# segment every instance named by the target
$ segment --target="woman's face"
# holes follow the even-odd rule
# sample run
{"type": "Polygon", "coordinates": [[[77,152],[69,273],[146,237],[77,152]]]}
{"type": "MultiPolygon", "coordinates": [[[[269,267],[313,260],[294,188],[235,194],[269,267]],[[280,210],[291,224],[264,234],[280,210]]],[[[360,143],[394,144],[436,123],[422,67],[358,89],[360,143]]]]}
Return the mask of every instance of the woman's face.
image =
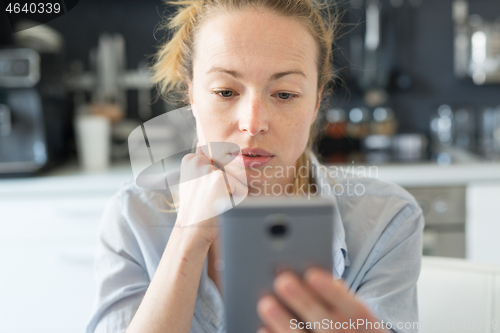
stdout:
{"type": "Polygon", "coordinates": [[[293,167],[305,148],[308,140],[310,127],[318,112],[320,92],[317,87],[318,75],[316,62],[317,56],[317,44],[305,26],[297,21],[266,11],[258,11],[254,9],[246,9],[229,14],[212,17],[202,24],[196,36],[195,54],[193,62],[193,80],[189,84],[190,99],[197,122],[198,137],[201,145],[207,142],[229,142],[237,144],[245,155],[246,148],[265,150],[256,152],[258,157],[241,156],[237,161],[246,166],[248,181],[259,180],[251,185],[258,186],[266,180],[269,185],[277,184],[286,185],[293,181],[293,171],[274,177],[270,177],[280,170],[286,171],[288,167],[293,167]]]}

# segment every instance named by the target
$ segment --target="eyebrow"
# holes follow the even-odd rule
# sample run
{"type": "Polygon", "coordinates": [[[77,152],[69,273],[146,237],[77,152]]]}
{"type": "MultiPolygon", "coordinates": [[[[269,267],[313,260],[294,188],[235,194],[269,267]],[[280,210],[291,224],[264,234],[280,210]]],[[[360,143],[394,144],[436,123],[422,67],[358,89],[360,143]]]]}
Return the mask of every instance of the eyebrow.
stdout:
{"type": "MultiPolygon", "coordinates": [[[[215,72],[220,72],[228,74],[232,76],[237,79],[242,78],[242,74],[238,72],[232,70],[228,70],[220,67],[215,66],[206,72],[206,74],[209,74],[215,72]]],[[[302,76],[306,78],[307,79],[306,75],[301,71],[299,70],[289,70],[291,71],[279,72],[275,73],[270,77],[270,81],[277,80],[287,75],[293,74],[297,74],[302,76]]]]}

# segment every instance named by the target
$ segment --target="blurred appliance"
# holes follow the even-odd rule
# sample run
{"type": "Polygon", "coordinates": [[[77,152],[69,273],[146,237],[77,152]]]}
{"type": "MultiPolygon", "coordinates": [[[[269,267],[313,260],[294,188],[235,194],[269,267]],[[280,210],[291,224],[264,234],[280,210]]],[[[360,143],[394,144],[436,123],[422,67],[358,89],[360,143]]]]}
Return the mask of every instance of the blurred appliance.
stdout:
{"type": "Polygon", "coordinates": [[[326,163],[345,163],[354,161],[362,163],[379,164],[394,162],[416,162],[428,159],[428,141],[425,135],[418,133],[406,133],[396,134],[398,125],[397,121],[391,108],[387,107],[377,107],[371,113],[367,107],[360,106],[353,108],[347,114],[342,108],[334,108],[327,111],[325,119],[325,134],[321,139],[318,149],[319,154],[326,163]]]}
{"type": "Polygon", "coordinates": [[[349,120],[347,124],[346,130],[348,136],[354,139],[362,139],[370,134],[370,113],[368,109],[363,107],[356,107],[351,109],[349,113],[349,120]]]}
{"type": "Polygon", "coordinates": [[[495,159],[500,157],[500,106],[496,107],[497,108],[490,107],[483,109],[481,113],[480,139],[480,150],[483,156],[489,159],[495,159]]]}
{"type": "Polygon", "coordinates": [[[406,162],[416,162],[421,161],[427,158],[427,139],[425,135],[417,133],[404,133],[393,136],[392,141],[393,159],[397,161],[406,162]]]}
{"type": "MultiPolygon", "coordinates": [[[[131,70],[126,69],[126,41],[123,35],[118,33],[112,34],[102,33],[99,38],[97,47],[92,48],[89,55],[90,61],[90,71],[85,71],[84,64],[75,60],[71,67],[71,71],[65,79],[68,89],[74,93],[74,108],[78,109],[84,104],[110,104],[117,105],[125,116],[128,108],[127,95],[128,90],[137,90],[138,116],[144,121],[151,119],[153,115],[151,104],[152,97],[151,92],[153,85],[150,81],[150,72],[146,61],[139,62],[137,69],[131,70]],[[90,102],[86,97],[88,92],[90,96],[90,102]]],[[[132,119],[123,119],[112,124],[112,139],[111,154],[113,158],[128,158],[128,148],[127,139],[132,130],[142,123],[132,119]]],[[[165,103],[166,111],[170,111],[165,103]]]]}
{"type": "Polygon", "coordinates": [[[486,107],[479,109],[475,113],[475,109],[467,106],[460,106],[452,109],[449,105],[444,104],[439,107],[436,114],[431,117],[430,126],[430,130],[432,145],[432,151],[438,163],[448,164],[452,162],[451,152],[461,150],[465,159],[467,154],[471,158],[483,157],[490,159],[496,159],[500,158],[500,106],[494,107],[486,107]]]}
{"type": "Polygon", "coordinates": [[[325,134],[320,141],[318,149],[319,155],[328,163],[346,163],[350,160],[360,160],[362,157],[360,153],[361,143],[364,138],[370,134],[370,111],[366,108],[361,106],[353,108],[347,113],[341,108],[334,108],[327,111],[325,119],[325,134]]]}
{"type": "Polygon", "coordinates": [[[355,148],[347,136],[347,115],[344,109],[340,108],[332,108],[326,112],[325,119],[325,134],[319,144],[318,151],[323,158],[330,163],[346,163],[348,159],[348,155],[349,151],[355,148]]]}
{"type": "Polygon", "coordinates": [[[441,146],[448,146],[452,145],[454,138],[454,125],[453,112],[452,108],[448,105],[442,105],[437,109],[437,114],[431,117],[430,125],[430,129],[431,137],[434,143],[441,146]]]}
{"type": "Polygon", "coordinates": [[[0,48],[0,175],[31,174],[51,165],[59,158],[65,147],[64,142],[62,106],[64,92],[57,78],[57,74],[62,72],[61,67],[63,63],[58,55],[40,53],[30,48],[15,48],[0,48]]]}
{"type": "Polygon", "coordinates": [[[392,162],[419,162],[427,159],[427,139],[425,135],[417,133],[403,133],[391,136],[376,134],[370,135],[364,138],[362,145],[364,152],[365,163],[378,164],[392,162]]]}
{"type": "Polygon", "coordinates": [[[361,1],[353,1],[349,3],[353,9],[352,14],[364,12],[360,18],[354,20],[362,20],[366,23],[364,31],[358,30],[353,31],[350,41],[351,54],[353,57],[351,66],[351,70],[357,82],[359,87],[364,93],[364,98],[367,105],[371,107],[376,107],[382,105],[387,101],[388,95],[385,90],[389,82],[390,76],[390,58],[387,53],[388,53],[386,42],[383,38],[386,30],[382,18],[383,11],[382,4],[379,0],[366,0],[365,4],[361,1]]]}
{"type": "Polygon", "coordinates": [[[454,114],[455,132],[455,137],[454,141],[456,146],[465,150],[473,151],[476,147],[476,123],[474,113],[472,108],[466,107],[460,107],[455,110],[454,114]]]}
{"type": "Polygon", "coordinates": [[[455,25],[454,56],[454,64],[456,76],[462,78],[467,76],[471,77],[476,85],[480,85],[494,83],[500,83],[500,21],[493,22],[489,22],[485,20],[480,16],[476,14],[469,16],[469,4],[468,0],[454,0],[453,5],[453,18],[455,25]]]}
{"type": "Polygon", "coordinates": [[[392,158],[391,148],[392,146],[392,139],[390,136],[377,134],[373,134],[368,136],[364,138],[362,146],[365,153],[365,162],[372,164],[381,164],[390,162],[392,158]]]}
{"type": "MultiPolygon", "coordinates": [[[[99,37],[98,46],[91,49],[89,56],[91,65],[91,70],[87,72],[84,71],[83,64],[75,63],[72,69],[65,81],[69,89],[77,93],[76,98],[80,98],[86,92],[91,92],[91,103],[115,103],[121,106],[122,110],[127,110],[127,101],[126,90],[138,90],[139,116],[144,120],[148,120],[152,117],[152,113],[150,105],[152,83],[150,81],[150,74],[148,66],[145,62],[139,62],[137,70],[130,70],[126,69],[126,55],[125,48],[126,42],[124,36],[118,33],[114,34],[103,33],[99,37]]],[[[87,103],[81,98],[75,103],[87,103]]]]}
{"type": "Polygon", "coordinates": [[[455,138],[455,124],[454,113],[452,109],[449,105],[443,104],[437,109],[437,114],[432,116],[430,122],[430,134],[432,145],[433,158],[440,164],[449,164],[452,162],[452,158],[448,148],[454,144],[455,138]]]}
{"type": "Polygon", "coordinates": [[[373,110],[372,120],[370,125],[371,129],[371,133],[377,135],[383,135],[390,136],[396,133],[398,125],[398,123],[395,117],[394,113],[392,109],[387,107],[378,107],[373,110]]]}
{"type": "Polygon", "coordinates": [[[414,26],[412,8],[420,6],[416,1],[353,0],[348,2],[350,7],[348,11],[349,21],[353,27],[349,34],[349,63],[350,73],[346,79],[352,80],[363,95],[364,103],[371,108],[375,108],[387,105],[391,97],[390,90],[407,91],[413,86],[413,79],[405,67],[405,62],[413,58],[414,52],[408,45],[407,41],[412,38],[412,27],[414,26]]]}
{"type": "Polygon", "coordinates": [[[363,139],[362,146],[365,153],[365,160],[367,163],[380,164],[390,162],[392,158],[392,154],[391,150],[392,146],[392,135],[396,134],[397,126],[397,122],[391,108],[385,107],[378,107],[373,110],[372,118],[370,124],[370,134],[363,139]]]}
{"type": "Polygon", "coordinates": [[[423,254],[426,255],[448,257],[465,258],[465,234],[466,208],[466,190],[465,186],[451,186],[449,187],[418,187],[406,188],[416,199],[423,211],[425,222],[424,235],[423,254]]]}

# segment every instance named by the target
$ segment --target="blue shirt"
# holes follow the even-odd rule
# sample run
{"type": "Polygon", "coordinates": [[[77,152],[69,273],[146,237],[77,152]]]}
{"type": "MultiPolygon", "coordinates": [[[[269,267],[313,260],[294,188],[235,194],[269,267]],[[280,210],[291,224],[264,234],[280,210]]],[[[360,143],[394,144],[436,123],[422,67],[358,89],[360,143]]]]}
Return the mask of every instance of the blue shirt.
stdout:
{"type": "MultiPolygon", "coordinates": [[[[321,186],[321,195],[331,198],[335,207],[333,216],[334,236],[332,247],[334,263],[333,275],[337,278],[341,277],[353,293],[364,302],[377,318],[390,323],[394,332],[417,332],[418,313],[416,285],[420,271],[422,247],[422,233],[424,222],[422,211],[413,197],[400,186],[374,179],[336,175],[334,183],[325,173],[330,171],[320,165],[315,156],[311,153],[311,161],[315,171],[315,176],[317,184],[328,184],[333,191],[321,186]]],[[[94,269],[97,286],[96,300],[86,332],[125,332],[139,306],[160,261],[175,222],[176,213],[167,213],[160,211],[170,208],[164,203],[165,191],[145,190],[139,187],[131,179],[109,201],[101,222],[94,269]]],[[[191,329],[191,333],[225,333],[223,300],[216,286],[207,274],[207,258],[204,265],[197,295],[191,329]]]]}

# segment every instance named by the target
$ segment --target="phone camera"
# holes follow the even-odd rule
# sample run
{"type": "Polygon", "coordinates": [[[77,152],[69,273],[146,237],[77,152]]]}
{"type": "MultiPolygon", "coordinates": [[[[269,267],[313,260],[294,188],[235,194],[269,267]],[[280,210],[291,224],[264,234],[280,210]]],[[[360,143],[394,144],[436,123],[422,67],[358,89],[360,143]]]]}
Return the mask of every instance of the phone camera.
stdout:
{"type": "Polygon", "coordinates": [[[273,238],[276,240],[281,240],[290,233],[289,217],[284,214],[273,214],[266,217],[267,231],[271,238],[273,238]]]}
{"type": "Polygon", "coordinates": [[[282,237],[286,235],[287,233],[287,228],[286,224],[282,223],[278,223],[271,225],[269,228],[270,234],[274,237],[282,237]]]}

